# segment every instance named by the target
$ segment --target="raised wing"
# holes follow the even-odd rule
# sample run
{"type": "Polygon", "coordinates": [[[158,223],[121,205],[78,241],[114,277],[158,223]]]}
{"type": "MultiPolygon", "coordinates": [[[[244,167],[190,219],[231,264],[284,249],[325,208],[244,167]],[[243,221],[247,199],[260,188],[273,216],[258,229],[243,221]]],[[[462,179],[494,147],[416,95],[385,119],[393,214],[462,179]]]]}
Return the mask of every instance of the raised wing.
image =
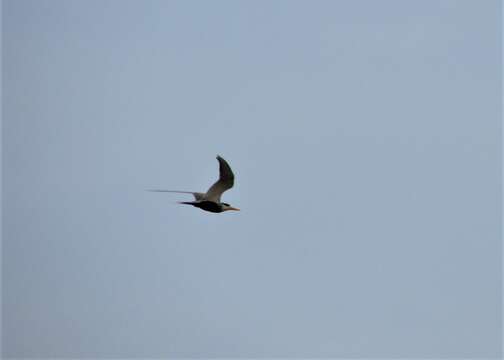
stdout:
{"type": "Polygon", "coordinates": [[[204,196],[205,200],[220,202],[220,198],[223,192],[233,187],[234,183],[234,175],[228,163],[221,157],[217,155],[217,159],[219,162],[219,173],[220,175],[218,181],[213,184],[208,190],[204,196]]]}
{"type": "Polygon", "coordinates": [[[203,199],[205,194],[197,192],[181,191],[172,190],[156,189],[150,189],[146,191],[155,192],[161,192],[178,193],[182,193],[191,194],[194,196],[195,200],[201,200],[203,199]]]}

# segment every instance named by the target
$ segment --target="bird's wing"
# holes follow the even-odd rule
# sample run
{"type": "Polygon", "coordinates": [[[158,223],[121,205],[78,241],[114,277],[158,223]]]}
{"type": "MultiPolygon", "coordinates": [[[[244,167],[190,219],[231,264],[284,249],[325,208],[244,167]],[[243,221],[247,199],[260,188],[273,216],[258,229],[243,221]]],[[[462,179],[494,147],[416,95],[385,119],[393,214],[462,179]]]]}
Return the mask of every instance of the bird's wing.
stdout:
{"type": "Polygon", "coordinates": [[[220,202],[220,198],[223,192],[233,187],[234,183],[234,175],[228,163],[221,157],[217,155],[217,159],[219,162],[219,178],[208,190],[204,196],[205,200],[220,202]]]}
{"type": "Polygon", "coordinates": [[[150,189],[146,191],[155,192],[161,192],[178,193],[182,193],[191,194],[194,196],[195,200],[202,200],[205,194],[197,192],[181,191],[172,190],[156,189],[150,189]]]}

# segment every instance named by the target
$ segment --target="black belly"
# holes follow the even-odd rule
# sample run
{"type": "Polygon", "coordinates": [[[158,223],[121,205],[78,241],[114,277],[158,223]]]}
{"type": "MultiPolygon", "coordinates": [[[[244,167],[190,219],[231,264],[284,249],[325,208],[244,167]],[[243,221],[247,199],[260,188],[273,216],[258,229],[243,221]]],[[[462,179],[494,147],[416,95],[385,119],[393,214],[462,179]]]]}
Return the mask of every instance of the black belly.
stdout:
{"type": "Polygon", "coordinates": [[[209,201],[203,201],[193,204],[195,206],[202,209],[203,210],[215,213],[219,213],[223,211],[221,205],[215,202],[209,201]]]}

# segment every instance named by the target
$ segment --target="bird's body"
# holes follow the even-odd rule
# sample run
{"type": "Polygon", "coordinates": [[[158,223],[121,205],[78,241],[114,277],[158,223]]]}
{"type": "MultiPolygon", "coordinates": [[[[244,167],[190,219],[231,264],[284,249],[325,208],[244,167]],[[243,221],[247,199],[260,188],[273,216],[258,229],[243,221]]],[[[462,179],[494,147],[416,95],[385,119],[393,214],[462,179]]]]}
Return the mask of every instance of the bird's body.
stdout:
{"type": "Polygon", "coordinates": [[[206,211],[215,213],[219,213],[225,211],[222,204],[217,203],[212,201],[202,200],[198,201],[188,202],[178,202],[181,204],[192,205],[206,211]]]}
{"type": "Polygon", "coordinates": [[[171,190],[161,190],[157,189],[148,191],[159,192],[188,193],[193,195],[196,201],[180,202],[180,204],[191,205],[199,208],[203,210],[215,213],[219,213],[230,210],[240,210],[235,208],[226,203],[220,201],[222,193],[234,186],[234,175],[228,163],[221,157],[217,155],[217,159],[219,162],[219,179],[210,187],[206,193],[171,190]]]}

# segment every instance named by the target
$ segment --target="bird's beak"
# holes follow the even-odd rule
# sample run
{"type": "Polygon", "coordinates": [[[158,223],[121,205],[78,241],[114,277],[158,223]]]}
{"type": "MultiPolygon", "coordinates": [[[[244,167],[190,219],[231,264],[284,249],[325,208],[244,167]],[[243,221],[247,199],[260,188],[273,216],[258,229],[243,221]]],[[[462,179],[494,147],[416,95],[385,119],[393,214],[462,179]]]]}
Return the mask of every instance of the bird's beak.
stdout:
{"type": "Polygon", "coordinates": [[[238,208],[230,207],[228,208],[227,209],[227,210],[231,210],[240,211],[240,209],[238,208]]]}

